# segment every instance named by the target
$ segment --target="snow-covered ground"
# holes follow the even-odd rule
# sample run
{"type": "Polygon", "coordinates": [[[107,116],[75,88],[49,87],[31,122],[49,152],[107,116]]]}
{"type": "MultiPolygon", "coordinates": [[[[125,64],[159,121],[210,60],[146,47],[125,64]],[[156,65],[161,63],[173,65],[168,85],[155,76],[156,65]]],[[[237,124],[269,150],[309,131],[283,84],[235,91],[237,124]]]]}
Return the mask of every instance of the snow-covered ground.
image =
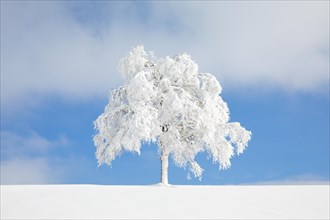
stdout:
{"type": "Polygon", "coordinates": [[[269,218],[276,219],[329,219],[329,185],[318,185],[252,186],[173,186],[165,187],[157,185],[147,186],[117,186],[95,185],[1,185],[1,219],[100,219],[104,218],[111,219],[129,218],[148,219],[178,219],[182,218],[197,219],[206,219],[210,218],[217,219],[229,219],[233,218],[246,219],[265,219],[269,218]]]}

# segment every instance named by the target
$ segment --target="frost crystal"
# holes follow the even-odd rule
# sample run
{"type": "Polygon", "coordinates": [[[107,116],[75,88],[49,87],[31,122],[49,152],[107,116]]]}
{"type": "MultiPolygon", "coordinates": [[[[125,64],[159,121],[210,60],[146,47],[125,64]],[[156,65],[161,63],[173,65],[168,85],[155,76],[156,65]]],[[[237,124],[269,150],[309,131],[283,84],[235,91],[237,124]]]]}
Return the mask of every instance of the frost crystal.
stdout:
{"type": "Polygon", "coordinates": [[[201,177],[203,170],[194,159],[197,153],[205,150],[222,169],[230,168],[230,159],[235,153],[239,154],[244,151],[251,136],[251,132],[246,130],[237,122],[229,123],[229,110],[226,104],[219,95],[221,91],[221,87],[217,79],[209,73],[199,73],[197,64],[186,54],[182,54],[172,57],[168,57],[161,59],[155,59],[151,52],[147,53],[142,46],[138,46],[126,57],[120,61],[119,69],[126,80],[125,85],[112,91],[109,103],[102,114],[98,117],[94,123],[97,133],[94,137],[94,142],[97,149],[96,155],[99,165],[104,163],[110,165],[115,158],[125,150],[140,153],[141,142],[157,142],[162,161],[163,183],[167,184],[167,160],[170,155],[178,167],[188,167],[195,177],[201,177]]]}

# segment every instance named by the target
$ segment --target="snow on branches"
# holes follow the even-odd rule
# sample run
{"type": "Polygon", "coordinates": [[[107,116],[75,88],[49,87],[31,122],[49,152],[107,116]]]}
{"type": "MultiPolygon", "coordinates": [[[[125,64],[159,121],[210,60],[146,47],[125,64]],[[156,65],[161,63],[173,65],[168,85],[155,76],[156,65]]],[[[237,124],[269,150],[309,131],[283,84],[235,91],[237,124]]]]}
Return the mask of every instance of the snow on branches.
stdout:
{"type": "MultiPolygon", "coordinates": [[[[216,164],[217,162],[222,170],[231,166],[230,159],[233,155],[242,153],[251,137],[251,132],[246,130],[237,122],[229,123],[229,110],[226,104],[219,95],[221,91],[221,87],[217,79],[209,73],[199,73],[197,64],[186,53],[160,59],[155,58],[151,52],[146,53],[143,46],[137,46],[128,56],[121,60],[119,67],[121,73],[126,80],[125,85],[111,92],[110,100],[103,113],[98,117],[94,123],[97,133],[94,137],[94,142],[97,149],[96,155],[99,165],[104,163],[110,165],[115,158],[125,150],[140,153],[141,142],[157,142],[162,160],[167,160],[170,155],[178,167],[188,167],[195,177],[201,177],[203,170],[195,160],[195,156],[202,151],[206,151],[216,164]]],[[[166,166],[161,168],[166,170],[167,179],[167,161],[161,161],[166,166]]]]}

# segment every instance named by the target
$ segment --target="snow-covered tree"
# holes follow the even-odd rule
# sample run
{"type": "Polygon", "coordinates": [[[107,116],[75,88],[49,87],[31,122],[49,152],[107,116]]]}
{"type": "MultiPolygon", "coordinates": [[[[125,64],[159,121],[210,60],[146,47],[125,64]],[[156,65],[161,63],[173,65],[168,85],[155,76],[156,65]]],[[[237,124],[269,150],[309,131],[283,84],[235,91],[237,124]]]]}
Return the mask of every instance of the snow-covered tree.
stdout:
{"type": "Polygon", "coordinates": [[[161,182],[166,185],[168,181],[168,159],[170,155],[176,165],[180,167],[189,168],[188,178],[192,172],[195,177],[201,177],[203,170],[195,160],[195,155],[205,150],[215,163],[219,163],[220,169],[230,168],[230,159],[235,153],[239,154],[243,152],[251,136],[251,132],[246,130],[237,122],[229,122],[229,110],[226,104],[219,95],[221,91],[221,87],[217,79],[209,73],[199,73],[197,64],[186,54],[158,59],[150,52],[146,53],[143,46],[137,46],[129,55],[121,60],[119,67],[121,73],[125,79],[125,85],[111,92],[109,103],[102,114],[94,122],[96,133],[94,137],[94,143],[96,147],[96,156],[99,165],[104,163],[110,165],[113,160],[125,150],[140,154],[141,142],[153,142],[158,144],[161,161],[161,182]]]}

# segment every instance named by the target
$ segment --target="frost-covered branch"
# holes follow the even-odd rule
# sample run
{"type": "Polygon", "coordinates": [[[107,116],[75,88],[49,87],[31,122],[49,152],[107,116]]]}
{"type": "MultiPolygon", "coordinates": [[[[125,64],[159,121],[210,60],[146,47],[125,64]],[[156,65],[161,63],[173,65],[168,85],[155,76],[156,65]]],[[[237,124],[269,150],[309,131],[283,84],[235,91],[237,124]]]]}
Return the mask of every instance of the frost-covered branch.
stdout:
{"type": "Polygon", "coordinates": [[[225,169],[230,167],[230,159],[235,153],[239,154],[244,151],[251,136],[251,132],[246,130],[237,122],[229,122],[229,110],[226,104],[219,95],[222,89],[217,79],[209,73],[199,73],[197,64],[186,54],[160,59],[156,59],[151,52],[147,53],[142,46],[138,46],[126,57],[121,60],[119,68],[126,81],[124,86],[112,91],[109,102],[104,111],[95,121],[95,128],[97,132],[93,139],[97,148],[96,155],[99,165],[105,163],[109,165],[115,158],[125,150],[140,153],[141,142],[157,142],[160,149],[159,153],[171,157],[179,167],[188,167],[195,177],[201,177],[203,170],[195,161],[195,157],[199,152],[208,151],[214,162],[219,164],[220,168],[225,169]]]}

